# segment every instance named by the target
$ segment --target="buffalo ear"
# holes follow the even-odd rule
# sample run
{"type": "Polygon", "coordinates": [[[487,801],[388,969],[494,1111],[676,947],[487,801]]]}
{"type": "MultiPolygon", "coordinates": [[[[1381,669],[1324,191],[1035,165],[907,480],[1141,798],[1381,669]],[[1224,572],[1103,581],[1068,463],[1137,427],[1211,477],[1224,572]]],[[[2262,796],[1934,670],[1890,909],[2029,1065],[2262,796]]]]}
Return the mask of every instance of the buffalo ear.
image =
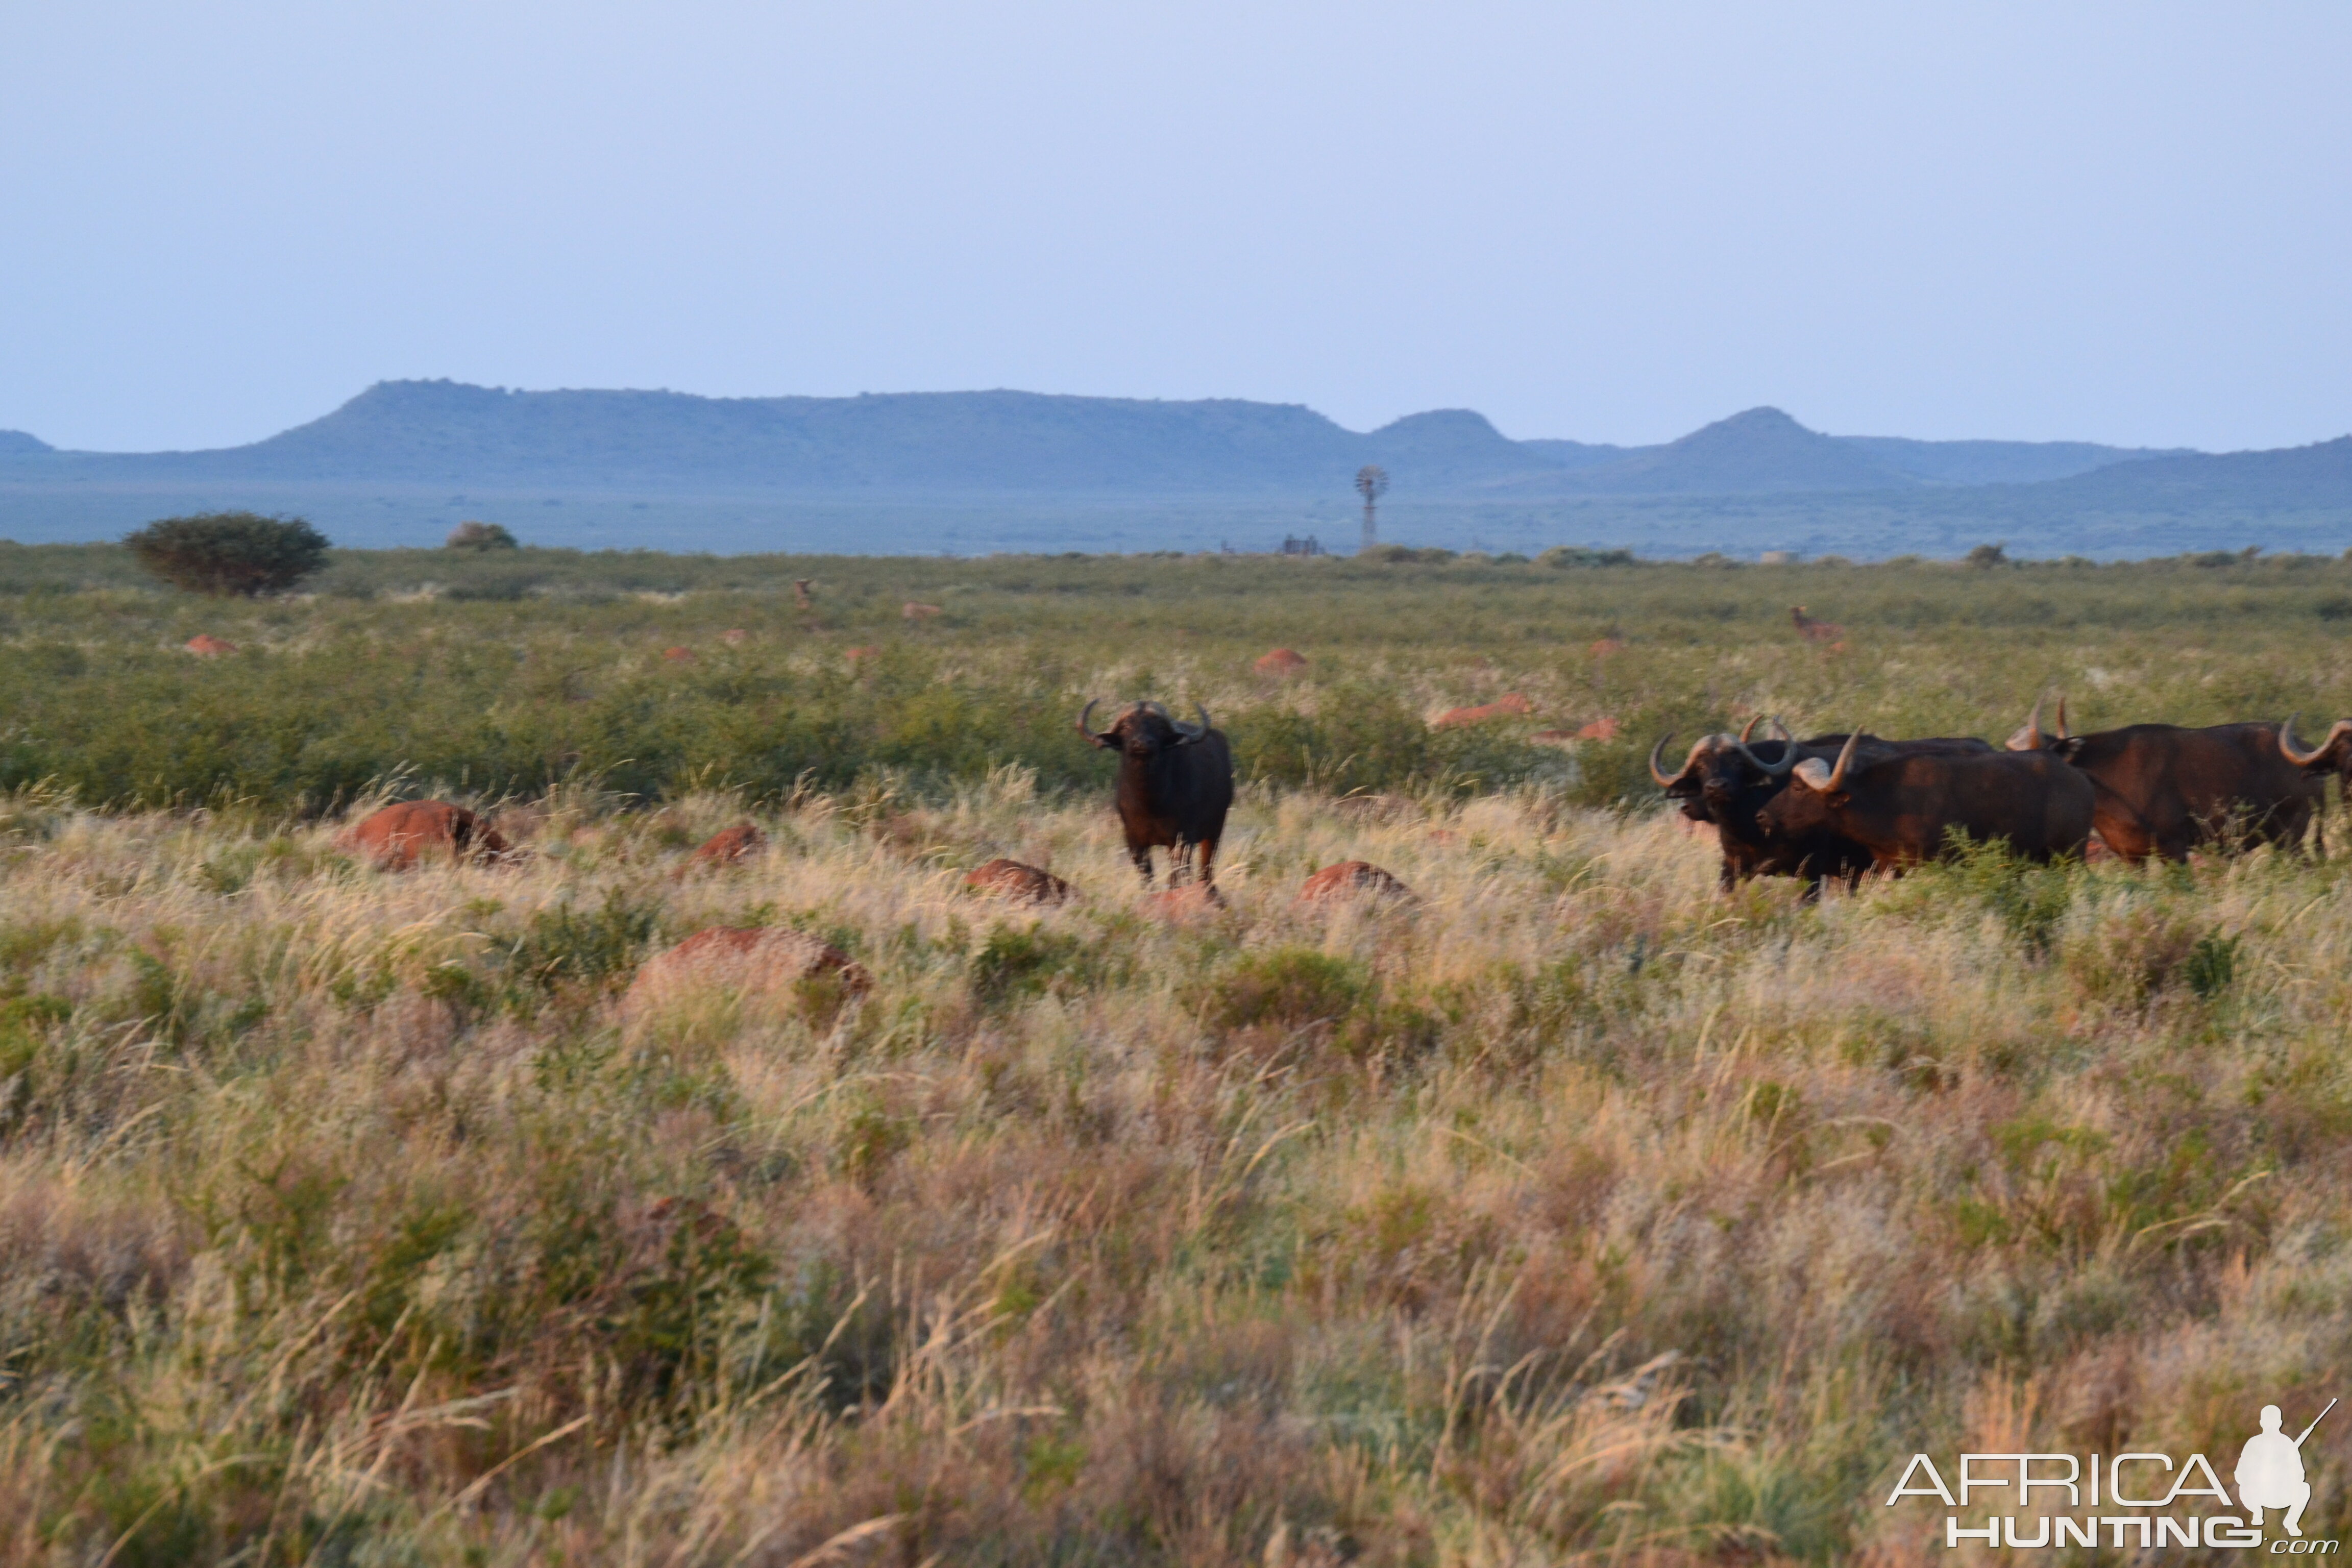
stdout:
{"type": "Polygon", "coordinates": [[[1118,742],[1115,737],[1108,733],[1087,731],[1083,732],[1095,746],[1105,749],[1117,749],[1118,742]]]}

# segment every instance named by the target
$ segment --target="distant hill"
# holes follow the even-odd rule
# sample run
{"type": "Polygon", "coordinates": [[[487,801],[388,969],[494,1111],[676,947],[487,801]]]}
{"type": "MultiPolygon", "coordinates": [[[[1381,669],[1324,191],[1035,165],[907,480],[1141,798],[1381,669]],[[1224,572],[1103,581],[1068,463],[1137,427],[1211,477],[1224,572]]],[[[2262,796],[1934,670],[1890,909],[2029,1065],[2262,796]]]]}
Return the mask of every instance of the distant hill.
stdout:
{"type": "Polygon", "coordinates": [[[1661,447],[1643,450],[1611,463],[1576,469],[1564,482],[1576,490],[1599,494],[1719,494],[1897,489],[1920,482],[1843,440],[1811,431],[1779,409],[1760,406],[1724,419],[1661,447]]]}
{"type": "Polygon", "coordinates": [[[2055,502],[2104,510],[2184,512],[2226,506],[2242,510],[2299,510],[2316,506],[2352,507],[2352,436],[2299,447],[2215,455],[2197,453],[2157,458],[2119,465],[2032,488],[2031,493],[2055,502]]]}
{"type": "Polygon", "coordinates": [[[34,455],[50,453],[53,449],[47,444],[26,433],[14,430],[0,430],[0,457],[34,455]]]}

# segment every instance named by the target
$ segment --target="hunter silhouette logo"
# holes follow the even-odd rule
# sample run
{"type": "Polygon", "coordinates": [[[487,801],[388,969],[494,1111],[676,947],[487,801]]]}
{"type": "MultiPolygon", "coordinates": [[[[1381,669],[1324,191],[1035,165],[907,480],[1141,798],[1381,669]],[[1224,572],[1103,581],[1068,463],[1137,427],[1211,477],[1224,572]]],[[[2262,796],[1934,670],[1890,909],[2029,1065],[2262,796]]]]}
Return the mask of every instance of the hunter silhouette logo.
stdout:
{"type": "Polygon", "coordinates": [[[2249,1512],[2249,1528],[2261,1529],[2264,1510],[2284,1510],[2283,1527],[2291,1537],[2301,1537],[2300,1518],[2311,1497],[2311,1487],[2305,1477],[2301,1447],[2337,1401],[2333,1398],[2300,1436],[2289,1439],[2282,1430],[2282,1411],[2277,1405],[2264,1405],[2260,1413],[2261,1431],[2247,1441],[2234,1472],[2242,1503],[2249,1512]]]}
{"type": "Polygon", "coordinates": [[[2262,1406],[2258,1431],[2244,1442],[2232,1474],[2235,1497],[2206,1454],[2191,1453],[2183,1460],[2162,1451],[2078,1454],[2054,1451],[1959,1454],[1955,1468],[1941,1471],[1929,1454],[1915,1454],[1885,1501],[1890,1508],[1910,1498],[1932,1498],[1944,1504],[1943,1543],[1948,1549],[1979,1543],[1991,1550],[2136,1549],[2142,1553],[2175,1545],[2190,1550],[2253,1549],[2269,1555],[2336,1554],[2340,1542],[2305,1539],[2300,1524],[2314,1494],[2302,1450],[2310,1436],[2338,1402],[2333,1398],[2298,1436],[2285,1433],[2280,1405],[2262,1406]],[[2282,1535],[2264,1542],[2264,1514],[2275,1514],[2282,1535]]]}

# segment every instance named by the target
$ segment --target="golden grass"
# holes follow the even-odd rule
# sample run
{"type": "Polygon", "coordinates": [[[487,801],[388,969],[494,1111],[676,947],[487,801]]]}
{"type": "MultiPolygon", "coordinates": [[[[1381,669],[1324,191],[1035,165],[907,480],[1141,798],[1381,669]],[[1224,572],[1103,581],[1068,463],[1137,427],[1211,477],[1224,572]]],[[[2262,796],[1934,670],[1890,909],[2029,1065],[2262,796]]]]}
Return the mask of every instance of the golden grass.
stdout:
{"type": "MultiPolygon", "coordinates": [[[[771,845],[738,868],[682,873],[687,849],[741,813],[721,795],[629,813],[578,791],[506,813],[521,860],[381,875],[341,858],[330,826],[89,813],[32,795],[8,805],[0,942],[0,1559],[29,1563],[1667,1563],[1715,1558],[1909,1561],[1929,1554],[1926,1526],[1877,1506],[1915,1448],[2197,1445],[2236,1431],[2252,1404],[2345,1364],[2352,1089],[2343,1047],[2352,927],[2344,862],[2263,854],[2173,869],[2034,869],[1987,857],[1809,905],[1781,882],[1717,892],[1712,848],[1669,816],[1592,812],[1536,790],[1457,801],[1245,792],[1219,871],[1229,910],[1168,921],[1144,904],[1104,803],[1061,804],[1009,772],[934,802],[816,795],[761,820],[771,845]],[[876,977],[871,995],[680,994],[625,1018],[616,998],[645,954],[710,924],[790,924],[839,944],[876,977]],[[1084,898],[1038,911],[969,896],[961,872],[999,853],[1051,868],[1084,898]],[[1420,901],[1294,902],[1307,872],[1350,858],[1395,872],[1420,901]]],[[[2341,1526],[2343,1426],[2318,1435],[2313,1535],[2341,1526]]]]}

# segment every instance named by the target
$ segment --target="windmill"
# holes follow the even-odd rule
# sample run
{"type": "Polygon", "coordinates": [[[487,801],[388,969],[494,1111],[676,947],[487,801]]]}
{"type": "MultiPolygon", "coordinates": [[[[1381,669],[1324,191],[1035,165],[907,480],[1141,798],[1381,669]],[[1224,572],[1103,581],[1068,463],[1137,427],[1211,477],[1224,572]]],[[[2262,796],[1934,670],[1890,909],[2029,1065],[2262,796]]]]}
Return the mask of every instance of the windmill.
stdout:
{"type": "Polygon", "coordinates": [[[1376,507],[1378,500],[1389,489],[1389,478],[1384,469],[1377,465],[1366,465],[1359,470],[1354,481],[1355,488],[1364,499],[1364,515],[1361,545],[1361,551],[1369,551],[1377,544],[1376,507]]]}

